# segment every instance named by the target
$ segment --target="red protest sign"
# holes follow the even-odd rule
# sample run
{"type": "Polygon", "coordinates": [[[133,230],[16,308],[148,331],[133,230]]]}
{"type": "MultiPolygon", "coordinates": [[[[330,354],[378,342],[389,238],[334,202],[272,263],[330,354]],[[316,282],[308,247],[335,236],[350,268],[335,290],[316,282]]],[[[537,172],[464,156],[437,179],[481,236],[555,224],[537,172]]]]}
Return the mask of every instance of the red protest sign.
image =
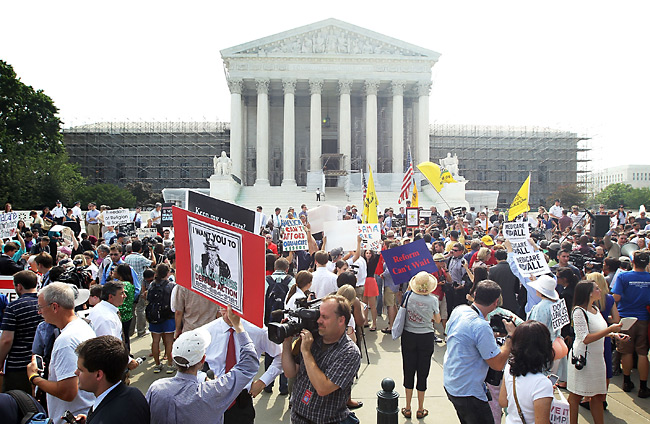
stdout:
{"type": "Polygon", "coordinates": [[[14,300],[18,299],[18,295],[15,290],[13,282],[13,276],[0,276],[0,293],[4,294],[10,302],[14,301],[14,300]]]}
{"type": "Polygon", "coordinates": [[[177,283],[224,307],[231,305],[234,310],[246,320],[259,327],[263,327],[265,263],[264,259],[265,239],[252,233],[202,216],[177,207],[173,207],[177,267],[176,271],[177,283]]]}

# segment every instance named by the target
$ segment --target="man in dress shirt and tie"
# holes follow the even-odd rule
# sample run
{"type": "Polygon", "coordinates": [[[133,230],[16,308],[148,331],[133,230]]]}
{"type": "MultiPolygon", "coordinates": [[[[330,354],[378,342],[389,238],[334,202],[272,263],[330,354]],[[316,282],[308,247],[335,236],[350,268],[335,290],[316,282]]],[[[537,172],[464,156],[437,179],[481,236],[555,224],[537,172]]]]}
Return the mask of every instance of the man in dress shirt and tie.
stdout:
{"type": "MultiPolygon", "coordinates": [[[[263,351],[274,358],[271,364],[259,380],[252,381],[244,388],[231,406],[224,414],[224,424],[241,423],[253,423],[255,418],[255,412],[251,398],[256,396],[279,375],[283,372],[281,360],[282,347],[270,341],[268,337],[267,327],[259,328],[241,319],[241,323],[253,342],[256,352],[258,363],[263,351]]],[[[222,310],[222,317],[200,328],[205,330],[210,334],[211,342],[206,351],[206,362],[217,377],[226,373],[228,368],[227,360],[228,354],[234,350],[237,364],[242,360],[239,354],[241,348],[238,340],[230,329],[237,330],[229,314],[222,310]]]]}

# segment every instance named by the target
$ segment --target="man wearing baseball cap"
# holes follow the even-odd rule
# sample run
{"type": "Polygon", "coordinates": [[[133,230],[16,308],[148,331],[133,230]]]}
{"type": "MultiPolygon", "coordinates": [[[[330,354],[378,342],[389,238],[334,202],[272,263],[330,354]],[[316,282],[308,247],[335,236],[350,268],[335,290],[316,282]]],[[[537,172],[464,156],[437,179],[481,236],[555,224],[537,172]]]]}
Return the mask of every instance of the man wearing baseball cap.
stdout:
{"type": "Polygon", "coordinates": [[[206,358],[205,352],[211,341],[210,333],[201,328],[182,333],[172,346],[172,357],[179,371],[175,376],[155,381],[147,391],[146,398],[149,403],[151,414],[151,422],[167,424],[199,422],[222,423],[224,413],[234,402],[244,388],[254,377],[259,367],[259,363],[252,340],[245,331],[239,316],[235,315],[229,305],[227,312],[228,317],[232,324],[232,352],[228,350],[226,361],[226,373],[216,379],[200,382],[196,379],[198,371],[202,368],[206,358]],[[235,338],[239,345],[239,360],[235,362],[235,338]],[[234,365],[228,369],[230,356],[234,365]]]}

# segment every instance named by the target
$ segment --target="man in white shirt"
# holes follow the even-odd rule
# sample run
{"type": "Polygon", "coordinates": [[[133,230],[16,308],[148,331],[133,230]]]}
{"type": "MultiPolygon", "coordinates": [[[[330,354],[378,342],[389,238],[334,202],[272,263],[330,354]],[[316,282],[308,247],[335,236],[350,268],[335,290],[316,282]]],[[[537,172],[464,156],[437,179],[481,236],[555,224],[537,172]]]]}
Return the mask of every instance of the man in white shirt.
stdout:
{"type": "Polygon", "coordinates": [[[268,220],[268,219],[267,215],[262,212],[263,208],[262,206],[257,206],[256,210],[260,215],[260,226],[261,228],[265,228],[267,224],[268,220]]]}
{"type": "Polygon", "coordinates": [[[553,219],[554,222],[559,225],[559,220],[562,216],[562,210],[561,203],[559,199],[555,199],[554,204],[554,205],[549,208],[549,215],[551,219],[553,219]]]}
{"type": "Polygon", "coordinates": [[[77,201],[74,204],[73,208],[72,206],[72,216],[80,223],[83,219],[82,212],[80,207],[80,203],[81,202],[77,201]]]}
{"type": "Polygon", "coordinates": [[[62,225],[66,215],[66,208],[62,206],[62,204],[60,200],[56,200],[56,205],[52,210],[52,215],[54,219],[54,220],[57,224],[62,225]]]}
{"type": "Polygon", "coordinates": [[[328,271],[327,267],[329,258],[327,252],[320,250],[314,254],[314,259],[316,266],[316,270],[312,273],[313,276],[311,290],[315,295],[319,299],[337,291],[337,277],[333,272],[328,271]]]}
{"type": "Polygon", "coordinates": [[[126,296],[123,283],[119,281],[109,281],[102,286],[101,297],[101,301],[91,309],[88,317],[91,322],[91,325],[97,336],[110,335],[122,340],[122,323],[118,314],[118,307],[122,305],[126,296]]]}

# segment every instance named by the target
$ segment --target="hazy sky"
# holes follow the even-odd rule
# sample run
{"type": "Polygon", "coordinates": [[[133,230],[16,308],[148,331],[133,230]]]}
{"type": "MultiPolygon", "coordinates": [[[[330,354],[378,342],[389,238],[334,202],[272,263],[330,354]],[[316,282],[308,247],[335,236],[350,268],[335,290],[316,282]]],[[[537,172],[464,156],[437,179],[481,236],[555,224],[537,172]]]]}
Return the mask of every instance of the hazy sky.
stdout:
{"type": "Polygon", "coordinates": [[[650,144],[650,106],[649,2],[643,1],[608,2],[594,1],[507,1],[454,2],[422,1],[231,1],[123,1],[5,1],[0,7],[0,58],[12,64],[23,81],[53,97],[66,126],[105,120],[230,120],[229,97],[219,50],[332,17],[442,53],[434,69],[430,108],[431,122],[447,123],[546,126],[570,130],[592,137],[594,168],[627,163],[650,164],[650,154],[626,154],[626,150],[638,153],[650,144]]]}

